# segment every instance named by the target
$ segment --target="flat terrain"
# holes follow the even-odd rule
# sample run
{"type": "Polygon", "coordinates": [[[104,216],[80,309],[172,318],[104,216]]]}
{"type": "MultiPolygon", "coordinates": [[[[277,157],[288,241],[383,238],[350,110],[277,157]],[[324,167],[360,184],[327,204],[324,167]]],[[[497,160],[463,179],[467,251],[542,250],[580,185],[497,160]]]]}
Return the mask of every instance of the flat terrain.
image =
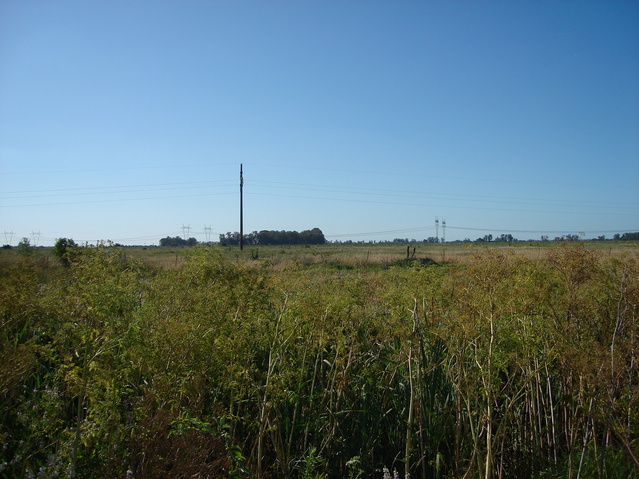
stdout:
{"type": "Polygon", "coordinates": [[[221,247],[87,247],[74,250],[64,267],[51,248],[0,249],[0,457],[1,477],[61,477],[64,471],[76,471],[75,477],[118,479],[132,474],[138,479],[178,477],[257,477],[264,478],[385,477],[383,469],[404,471],[403,477],[494,477],[525,479],[580,477],[638,478],[639,406],[637,399],[639,339],[639,241],[582,241],[559,243],[333,244],[317,246],[221,247]]]}
{"type": "MultiPolygon", "coordinates": [[[[471,242],[456,242],[435,244],[421,243],[381,243],[375,244],[365,243],[310,245],[282,245],[264,246],[246,245],[242,251],[236,246],[214,246],[224,258],[245,260],[251,262],[267,260],[272,267],[305,267],[322,265],[348,268],[386,266],[408,258],[422,261],[430,259],[439,264],[459,263],[479,253],[487,251],[511,251],[528,259],[542,259],[550,249],[560,247],[568,242],[547,241],[549,242],[514,242],[510,243],[498,242],[479,243],[471,242]]],[[[124,255],[140,260],[148,266],[170,268],[183,263],[185,256],[192,247],[123,246],[124,255]]],[[[639,242],[635,241],[580,241],[587,248],[597,252],[604,258],[617,257],[639,254],[639,242]]],[[[0,249],[0,265],[9,264],[15,261],[20,255],[18,248],[0,249]]],[[[31,254],[38,256],[44,261],[54,257],[53,248],[31,248],[31,254]]]]}

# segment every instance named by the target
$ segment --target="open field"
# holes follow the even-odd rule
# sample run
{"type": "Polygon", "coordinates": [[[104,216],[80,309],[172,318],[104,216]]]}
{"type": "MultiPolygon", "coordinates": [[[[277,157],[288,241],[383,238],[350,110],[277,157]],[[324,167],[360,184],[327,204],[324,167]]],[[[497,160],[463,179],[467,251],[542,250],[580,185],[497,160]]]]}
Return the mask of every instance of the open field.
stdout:
{"type": "Polygon", "coordinates": [[[246,247],[244,251],[230,247],[88,247],[76,249],[63,265],[49,249],[0,251],[0,475],[7,478],[40,477],[125,478],[130,473],[140,479],[185,477],[274,478],[384,477],[384,467],[409,477],[461,479],[467,477],[532,479],[574,477],[639,478],[639,245],[635,242],[546,243],[413,245],[396,244],[246,247]]]}
{"type": "MultiPolygon", "coordinates": [[[[384,266],[408,257],[419,259],[429,258],[440,264],[461,262],[479,253],[489,251],[510,251],[530,259],[539,259],[545,256],[549,249],[564,244],[556,242],[475,243],[460,243],[426,244],[422,243],[408,244],[335,244],[300,246],[245,246],[242,252],[237,246],[218,247],[223,257],[231,259],[240,259],[248,261],[267,260],[274,266],[344,265],[350,267],[375,266],[384,266]]],[[[181,262],[188,247],[127,247],[127,253],[149,265],[169,267],[181,262]]],[[[625,254],[639,254],[639,241],[590,241],[581,243],[588,249],[608,257],[619,257],[625,254]]]]}
{"type": "MultiPolygon", "coordinates": [[[[404,259],[408,256],[417,259],[429,258],[440,264],[459,263],[479,253],[490,251],[494,252],[509,251],[529,259],[542,259],[550,249],[565,245],[565,242],[515,242],[511,243],[493,242],[486,243],[462,242],[434,244],[418,243],[411,244],[391,243],[371,244],[367,243],[284,246],[255,246],[247,245],[242,252],[237,246],[214,246],[224,258],[253,262],[257,260],[267,261],[275,267],[281,266],[340,265],[347,267],[364,267],[385,266],[404,259]]],[[[183,263],[185,255],[191,247],[127,246],[123,248],[124,254],[139,260],[151,267],[174,267],[183,263]]],[[[639,241],[607,241],[581,241],[580,244],[604,257],[615,258],[639,253],[639,241]]],[[[0,264],[13,262],[19,257],[18,248],[0,250],[0,264]]],[[[44,259],[53,257],[53,250],[49,248],[34,248],[32,253],[44,259]]]]}

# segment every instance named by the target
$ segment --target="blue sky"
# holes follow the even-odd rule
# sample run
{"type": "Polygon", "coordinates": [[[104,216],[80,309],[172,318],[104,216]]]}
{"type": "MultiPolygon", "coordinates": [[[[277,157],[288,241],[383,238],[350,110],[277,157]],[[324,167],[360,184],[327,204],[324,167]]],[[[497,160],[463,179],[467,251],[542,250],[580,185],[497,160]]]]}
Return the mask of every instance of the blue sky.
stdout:
{"type": "Polygon", "coordinates": [[[156,244],[161,237],[188,234],[202,241],[239,228],[239,166],[244,164],[244,231],[322,229],[329,240],[379,240],[435,237],[435,218],[447,220],[446,240],[510,233],[521,239],[584,233],[587,238],[639,230],[639,1],[488,1],[484,2],[308,1],[29,1],[0,0],[0,241],[11,233],[14,246],[24,236],[44,246],[63,236],[80,241],[112,240],[126,244],[156,244]]]}

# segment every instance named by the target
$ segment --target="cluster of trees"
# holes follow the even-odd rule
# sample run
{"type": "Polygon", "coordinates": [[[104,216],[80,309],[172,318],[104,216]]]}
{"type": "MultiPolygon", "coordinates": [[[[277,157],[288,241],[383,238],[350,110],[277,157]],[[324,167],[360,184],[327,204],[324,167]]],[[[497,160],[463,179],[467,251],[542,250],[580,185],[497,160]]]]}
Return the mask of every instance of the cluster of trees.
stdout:
{"type": "Polygon", "coordinates": [[[262,478],[386,477],[385,467],[406,477],[558,478],[567,477],[639,478],[639,367],[639,257],[612,258],[589,250],[579,243],[566,243],[548,249],[546,258],[532,260],[509,253],[486,251],[456,267],[416,265],[375,270],[269,269],[267,265],[221,259],[216,248],[189,248],[185,263],[175,268],[151,270],[126,256],[120,248],[65,246],[66,266],[24,257],[15,265],[0,264],[0,474],[8,478],[37,477],[123,478],[203,477],[262,478]]]}
{"type": "MultiPolygon", "coordinates": [[[[295,231],[283,231],[270,230],[254,231],[244,236],[244,244],[249,245],[278,245],[325,244],[326,240],[322,231],[317,227],[312,229],[299,232],[295,231]]],[[[239,244],[240,236],[239,232],[220,234],[220,244],[226,246],[239,244]]]]}
{"type": "MultiPolygon", "coordinates": [[[[627,233],[623,233],[622,235],[616,234],[614,235],[613,239],[618,240],[635,240],[635,241],[639,240],[639,232],[629,232],[627,233]]],[[[603,239],[605,238],[600,238],[603,239]]]]}
{"type": "Polygon", "coordinates": [[[494,239],[492,234],[488,234],[483,237],[479,238],[477,238],[476,242],[492,242],[490,241],[499,242],[515,242],[519,240],[511,235],[513,234],[502,234],[498,237],[494,237],[494,239]]]}
{"type": "Polygon", "coordinates": [[[180,246],[194,246],[198,244],[197,238],[192,237],[188,239],[184,239],[179,236],[173,237],[168,236],[159,240],[160,246],[169,246],[173,247],[180,246]]]}

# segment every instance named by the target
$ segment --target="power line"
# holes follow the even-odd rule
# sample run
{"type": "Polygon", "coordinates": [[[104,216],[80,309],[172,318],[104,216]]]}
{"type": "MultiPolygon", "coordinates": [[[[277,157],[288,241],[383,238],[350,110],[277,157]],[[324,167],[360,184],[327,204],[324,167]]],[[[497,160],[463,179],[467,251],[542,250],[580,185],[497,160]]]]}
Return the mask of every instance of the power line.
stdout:
{"type": "MultiPolygon", "coordinates": [[[[343,193],[359,195],[394,196],[414,198],[443,199],[458,201],[469,200],[493,203],[524,204],[548,206],[558,206],[562,205],[589,208],[593,207],[633,209],[639,207],[639,203],[578,201],[574,200],[546,199],[508,197],[484,195],[449,194],[449,193],[434,194],[412,191],[369,188],[347,187],[331,185],[325,185],[268,181],[255,181],[250,184],[260,187],[283,189],[295,189],[305,191],[318,191],[336,193],[343,193]]],[[[72,196],[133,193],[144,192],[206,188],[212,186],[231,186],[235,183],[226,179],[225,180],[207,181],[160,183],[110,186],[83,187],[75,188],[13,191],[0,192],[0,195],[19,195],[17,196],[3,196],[3,200],[35,198],[65,197],[72,196]]]]}
{"type": "Polygon", "coordinates": [[[309,184],[300,184],[265,181],[257,181],[250,184],[260,187],[280,189],[290,189],[306,191],[316,191],[334,193],[343,193],[348,194],[414,198],[437,199],[444,199],[456,201],[465,201],[469,200],[490,203],[497,203],[550,206],[570,206],[588,208],[596,207],[634,209],[639,207],[639,203],[582,201],[570,200],[525,198],[482,195],[455,194],[447,193],[434,194],[415,191],[395,190],[336,186],[309,184]]]}
{"type": "MultiPolygon", "coordinates": [[[[408,177],[412,178],[455,180],[503,184],[511,184],[515,183],[530,184],[524,179],[511,179],[505,180],[489,176],[483,178],[474,176],[473,177],[453,175],[445,175],[421,174],[412,172],[406,173],[398,170],[388,171],[350,168],[331,168],[320,166],[304,166],[298,162],[286,164],[261,163],[247,163],[247,165],[261,168],[306,171],[322,171],[336,174],[351,173],[358,175],[367,175],[388,177],[390,176],[399,178],[408,177]]],[[[218,167],[233,167],[237,163],[183,163],[163,165],[128,166],[118,167],[61,169],[18,171],[2,171],[6,175],[62,174],[67,175],[74,173],[90,173],[114,171],[128,171],[132,170],[147,171],[167,169],[177,169],[181,170],[194,169],[200,171],[205,168],[218,167]]],[[[563,187],[572,186],[590,188],[600,188],[601,184],[570,183],[551,181],[536,181],[535,185],[559,186],[563,187]]]]}
{"type": "MultiPolygon", "coordinates": [[[[461,227],[447,226],[449,229],[485,232],[504,231],[512,233],[562,234],[573,231],[569,229],[559,230],[524,230],[504,228],[488,228],[466,227],[461,227]]],[[[435,229],[434,227],[416,227],[403,229],[365,232],[334,234],[336,235],[327,234],[324,236],[334,238],[345,237],[370,236],[388,234],[403,233],[425,231],[431,231],[435,229]]],[[[586,230],[588,231],[578,230],[579,233],[589,234],[616,233],[633,231],[633,228],[623,228],[616,230],[586,230]]]]}
{"type": "Polygon", "coordinates": [[[236,163],[200,164],[194,163],[190,164],[180,162],[179,164],[163,165],[150,165],[138,166],[116,167],[92,168],[83,168],[58,170],[54,169],[50,170],[10,171],[3,172],[4,174],[23,175],[46,174],[62,173],[66,175],[73,173],[86,173],[110,171],[137,170],[147,171],[145,170],[176,169],[183,170],[187,168],[194,168],[199,169],[204,167],[209,168],[215,166],[234,166],[236,163]]]}
{"type": "MultiPolygon", "coordinates": [[[[350,197],[318,197],[306,194],[300,195],[270,194],[253,190],[252,195],[272,196],[352,202],[398,204],[439,207],[444,206],[438,202],[445,201],[449,207],[468,209],[484,209],[497,210],[493,206],[481,208],[477,203],[546,207],[587,209],[587,211],[562,211],[562,213],[609,215],[621,216],[634,214],[639,207],[639,203],[577,201],[573,200],[524,198],[481,195],[449,194],[428,194],[423,192],[310,184],[263,181],[251,182],[258,188],[276,189],[280,191],[284,189],[342,194],[350,197]],[[419,202],[381,202],[372,198],[403,198],[417,200],[419,202]],[[612,212],[593,211],[593,208],[617,210],[612,212]],[[422,200],[435,200],[440,204],[425,204],[422,200]],[[459,204],[471,200],[473,205],[459,204]],[[367,197],[360,200],[351,196],[367,197]]],[[[215,195],[232,195],[232,190],[198,194],[170,195],[118,198],[112,195],[119,195],[159,191],[196,189],[232,186],[233,182],[226,180],[174,183],[143,184],[124,186],[87,187],[82,188],[16,191],[12,192],[0,192],[0,196],[10,194],[15,196],[2,196],[2,201],[40,198],[79,197],[90,195],[110,195],[107,199],[47,202],[13,205],[1,204],[0,208],[43,206],[110,202],[199,197],[215,195]]],[[[503,208],[502,211],[519,211],[534,212],[538,210],[503,208]]]]}
{"type": "MultiPolygon", "coordinates": [[[[0,195],[8,194],[23,195],[18,197],[21,198],[55,196],[66,196],[88,194],[95,190],[107,190],[96,193],[110,192],[108,190],[137,188],[152,188],[140,191],[155,191],[157,188],[163,191],[167,189],[178,189],[201,188],[216,185],[229,185],[234,184],[227,180],[217,180],[215,181],[172,182],[168,183],[157,183],[128,185],[106,186],[81,187],[58,189],[27,190],[17,191],[8,191],[0,192],[0,195]],[[62,194],[30,196],[23,196],[35,193],[62,193],[62,194]],[[68,193],[74,191],[79,193],[68,193]],[[168,187],[177,187],[175,188],[166,188],[168,187]]],[[[137,192],[138,190],[124,191],[127,192],[137,192]]],[[[8,200],[13,198],[4,198],[8,200]]]]}
{"type": "Polygon", "coordinates": [[[88,200],[65,202],[41,203],[10,205],[0,205],[0,208],[32,207],[54,206],[67,205],[78,205],[102,203],[123,202],[140,201],[164,199],[189,198],[219,196],[228,196],[234,194],[229,192],[230,193],[209,193],[186,195],[176,195],[143,197],[125,198],[114,198],[99,200],[88,200]]]}
{"type": "MultiPolygon", "coordinates": [[[[505,183],[509,185],[519,183],[528,185],[530,182],[524,179],[520,180],[514,179],[503,180],[493,176],[483,178],[475,176],[471,177],[459,176],[441,175],[407,173],[403,173],[398,170],[388,171],[375,171],[368,169],[357,169],[331,168],[316,166],[303,166],[299,164],[280,165],[272,164],[256,164],[256,166],[263,167],[279,168],[288,170],[292,169],[322,171],[334,173],[353,173],[359,176],[364,174],[377,176],[390,177],[388,176],[399,177],[422,178],[426,180],[438,179],[453,180],[471,181],[475,183],[480,182],[498,184],[505,183]]],[[[592,188],[600,188],[601,184],[567,183],[562,183],[554,181],[535,181],[536,185],[558,186],[565,187],[570,186],[592,188]]]]}
{"type": "Polygon", "coordinates": [[[330,235],[330,234],[325,235],[325,236],[334,238],[341,237],[367,236],[372,235],[379,235],[390,234],[405,233],[421,231],[431,231],[434,229],[431,227],[418,227],[416,228],[412,228],[392,230],[378,231],[370,232],[350,233],[330,235]]]}
{"type": "MultiPolygon", "coordinates": [[[[413,206],[439,208],[443,207],[466,210],[480,210],[537,213],[558,213],[558,211],[553,211],[533,209],[523,209],[503,208],[460,205],[446,205],[429,203],[417,202],[381,201],[377,200],[328,197],[301,195],[270,194],[265,193],[254,192],[249,195],[256,196],[295,198],[328,201],[337,201],[343,203],[385,204],[390,205],[413,206]]],[[[589,211],[560,211],[561,214],[586,215],[625,216],[635,216],[635,212],[624,213],[604,212],[589,211]]]]}

